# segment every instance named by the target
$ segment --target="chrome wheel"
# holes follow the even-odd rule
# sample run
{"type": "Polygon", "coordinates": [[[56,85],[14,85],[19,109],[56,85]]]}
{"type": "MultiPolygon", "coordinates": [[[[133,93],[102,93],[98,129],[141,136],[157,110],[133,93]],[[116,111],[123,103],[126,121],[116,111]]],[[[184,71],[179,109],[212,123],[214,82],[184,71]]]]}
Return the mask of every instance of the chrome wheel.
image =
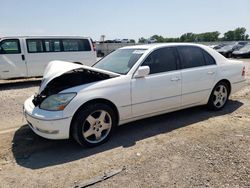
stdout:
{"type": "Polygon", "coordinates": [[[228,92],[226,86],[221,84],[222,85],[218,85],[214,91],[213,94],[213,103],[216,108],[220,108],[223,107],[227,100],[228,96],[228,92]]]}
{"type": "Polygon", "coordinates": [[[98,143],[104,140],[108,135],[111,129],[112,125],[112,119],[110,115],[107,111],[103,110],[99,110],[95,111],[89,115],[88,116],[84,122],[82,128],[82,134],[86,141],[90,143],[98,143]]]}

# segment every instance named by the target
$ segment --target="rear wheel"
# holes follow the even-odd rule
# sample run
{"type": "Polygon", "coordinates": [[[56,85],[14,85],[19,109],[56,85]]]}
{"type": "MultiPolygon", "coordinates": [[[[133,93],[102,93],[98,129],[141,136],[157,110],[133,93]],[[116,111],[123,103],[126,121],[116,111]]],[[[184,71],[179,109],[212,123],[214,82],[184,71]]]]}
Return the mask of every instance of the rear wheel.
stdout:
{"type": "Polygon", "coordinates": [[[113,109],[109,106],[105,104],[99,103],[95,104],[92,104],[88,105],[80,110],[76,115],[73,121],[72,127],[73,135],[74,139],[81,145],[85,146],[92,147],[99,145],[107,141],[110,137],[115,127],[117,122],[117,118],[115,113],[113,109]]]}
{"type": "Polygon", "coordinates": [[[214,110],[219,110],[223,108],[227,102],[228,101],[229,93],[229,86],[224,82],[219,82],[214,88],[211,94],[207,105],[209,109],[214,110]]]}

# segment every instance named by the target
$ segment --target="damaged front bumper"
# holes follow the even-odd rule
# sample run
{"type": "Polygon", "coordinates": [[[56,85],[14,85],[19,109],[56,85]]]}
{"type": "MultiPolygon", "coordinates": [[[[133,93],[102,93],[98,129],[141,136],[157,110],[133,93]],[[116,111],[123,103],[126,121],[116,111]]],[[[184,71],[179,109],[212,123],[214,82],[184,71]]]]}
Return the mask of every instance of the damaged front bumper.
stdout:
{"type": "Polygon", "coordinates": [[[38,135],[45,138],[52,139],[69,139],[70,125],[72,118],[73,117],[63,117],[63,111],[51,111],[43,110],[38,107],[35,107],[32,101],[34,97],[32,96],[25,101],[24,106],[24,114],[30,128],[38,135]]]}

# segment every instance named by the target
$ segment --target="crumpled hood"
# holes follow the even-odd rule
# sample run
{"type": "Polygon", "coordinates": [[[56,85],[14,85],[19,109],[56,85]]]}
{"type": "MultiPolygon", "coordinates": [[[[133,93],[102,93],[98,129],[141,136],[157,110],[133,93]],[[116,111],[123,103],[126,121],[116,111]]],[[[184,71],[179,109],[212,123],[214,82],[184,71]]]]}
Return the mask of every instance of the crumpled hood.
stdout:
{"type": "Polygon", "coordinates": [[[39,89],[39,94],[41,93],[49,82],[55,78],[60,76],[65,73],[76,69],[82,69],[89,70],[91,71],[109,75],[109,76],[114,77],[119,76],[120,74],[96,68],[78,64],[64,61],[51,61],[47,66],[45,69],[41,85],[39,89]]]}

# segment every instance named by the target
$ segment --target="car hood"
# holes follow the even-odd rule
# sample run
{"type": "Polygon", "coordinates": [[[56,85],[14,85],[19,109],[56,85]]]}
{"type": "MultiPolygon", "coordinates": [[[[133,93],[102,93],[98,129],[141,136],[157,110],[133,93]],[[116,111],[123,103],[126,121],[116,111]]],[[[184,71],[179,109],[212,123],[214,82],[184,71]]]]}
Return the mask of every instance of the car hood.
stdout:
{"type": "Polygon", "coordinates": [[[48,84],[54,79],[68,72],[76,70],[89,70],[89,71],[103,74],[113,77],[119,76],[121,75],[113,72],[100,69],[83,65],[78,64],[64,61],[53,61],[49,63],[45,69],[41,85],[39,89],[39,94],[43,91],[48,84]]]}

